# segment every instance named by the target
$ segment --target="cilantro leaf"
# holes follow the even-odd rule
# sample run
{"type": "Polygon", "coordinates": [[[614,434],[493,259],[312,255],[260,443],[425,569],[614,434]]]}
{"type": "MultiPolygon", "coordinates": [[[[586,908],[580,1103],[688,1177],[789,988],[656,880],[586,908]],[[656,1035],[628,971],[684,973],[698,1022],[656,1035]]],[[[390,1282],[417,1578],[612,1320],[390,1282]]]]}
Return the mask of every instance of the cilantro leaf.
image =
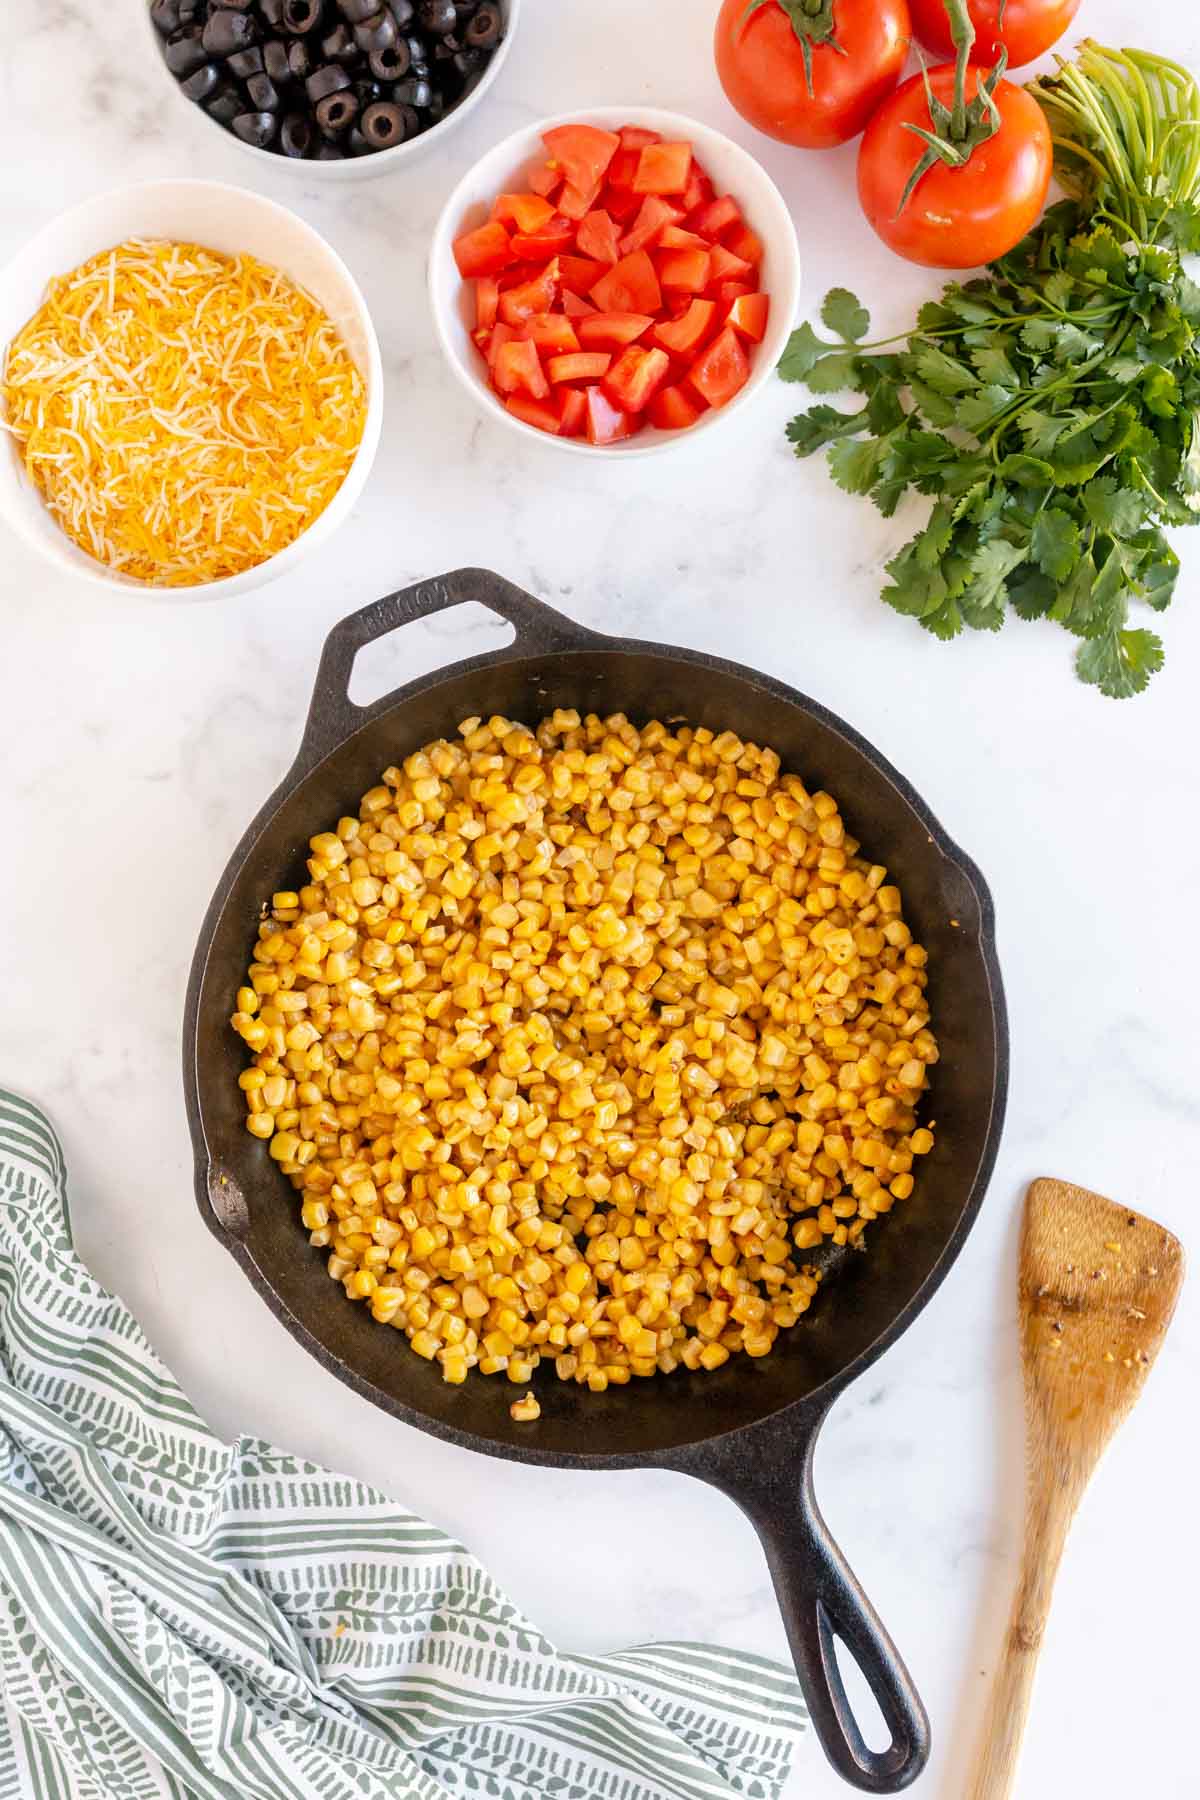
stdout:
{"type": "Polygon", "coordinates": [[[1110,475],[1095,478],[1084,487],[1081,494],[1082,503],[1087,516],[1099,531],[1116,536],[1130,536],[1138,531],[1146,518],[1147,498],[1142,492],[1119,486],[1116,478],[1110,475]]]}
{"type": "Polygon", "coordinates": [[[925,385],[941,395],[950,396],[966,393],[976,386],[976,376],[969,366],[948,354],[935,344],[925,344],[918,351],[915,362],[916,372],[925,385]]]}
{"type": "Polygon", "coordinates": [[[858,390],[859,384],[857,356],[850,352],[833,352],[816,362],[805,377],[806,383],[811,392],[825,394],[858,390]]]}
{"type": "Polygon", "coordinates": [[[856,413],[845,413],[836,408],[824,405],[817,405],[790,421],[785,431],[797,457],[806,457],[839,438],[859,432],[863,429],[865,408],[856,413]]]}
{"type": "Polygon", "coordinates": [[[778,365],[778,373],[785,381],[804,381],[810,372],[821,359],[841,347],[828,344],[818,338],[810,323],[806,321],[792,332],[778,365]]]}
{"type": "Polygon", "coordinates": [[[878,438],[851,438],[847,437],[833,444],[828,451],[828,463],[832,477],[844,491],[854,494],[869,494],[879,477],[888,449],[887,440],[878,438]]]}
{"type": "Polygon", "coordinates": [[[1079,529],[1073,517],[1061,508],[1053,507],[1040,513],[1032,529],[1030,544],[1032,556],[1044,573],[1054,581],[1064,581],[1079,558],[1079,529]]]}
{"type": "Polygon", "coordinates": [[[845,288],[835,287],[827,293],[822,304],[820,316],[826,327],[846,342],[856,343],[865,338],[870,326],[870,314],[854,294],[845,288]]]}
{"type": "Polygon", "coordinates": [[[1151,677],[1163,666],[1164,655],[1161,640],[1155,633],[1142,629],[1113,631],[1083,644],[1076,657],[1076,670],[1083,681],[1097,686],[1102,694],[1112,698],[1125,698],[1144,691],[1151,677]]]}

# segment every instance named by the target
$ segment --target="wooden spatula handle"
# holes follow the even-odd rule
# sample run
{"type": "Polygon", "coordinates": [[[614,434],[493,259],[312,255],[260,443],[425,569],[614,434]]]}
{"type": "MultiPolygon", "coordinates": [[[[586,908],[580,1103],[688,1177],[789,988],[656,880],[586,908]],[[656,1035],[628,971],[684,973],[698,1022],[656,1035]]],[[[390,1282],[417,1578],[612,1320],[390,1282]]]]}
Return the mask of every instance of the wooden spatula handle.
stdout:
{"type": "Polygon", "coordinates": [[[1015,1790],[1017,1765],[1036,1674],[1036,1670],[1053,1591],[1077,1498],[1073,1491],[1061,1485],[1052,1490],[1029,1493],[1022,1567],[1001,1659],[994,1678],[970,1800],[1008,1800],[1015,1790]]]}

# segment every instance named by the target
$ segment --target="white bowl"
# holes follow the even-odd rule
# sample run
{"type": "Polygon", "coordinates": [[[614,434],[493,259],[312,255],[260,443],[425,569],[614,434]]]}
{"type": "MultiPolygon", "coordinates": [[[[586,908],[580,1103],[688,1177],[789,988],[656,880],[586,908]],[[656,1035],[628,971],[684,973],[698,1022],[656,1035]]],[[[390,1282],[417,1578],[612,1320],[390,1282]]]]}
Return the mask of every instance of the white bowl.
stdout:
{"type": "Polygon", "coordinates": [[[429,292],[437,335],[452,370],[485,411],[524,437],[580,455],[633,457],[660,452],[708,437],[749,406],[772,375],[795,321],[802,278],[797,236],[787,205],[771,177],[747,151],[719,132],[689,116],[633,105],[572,110],[521,129],[493,148],[469,171],[448,199],[435,228],[428,263],[429,292]],[[599,447],[577,438],[555,437],[514,417],[490,387],[483,361],[470,335],[474,317],[472,290],[459,274],[453,253],[454,239],[485,221],[497,194],[520,185],[531,164],[545,153],[540,138],[547,129],[570,123],[584,123],[612,130],[627,125],[658,131],[666,140],[689,141],[719,194],[730,193],[741,206],[747,225],[758,233],[765,247],[760,280],[771,301],[767,332],[754,351],[749,381],[725,407],[706,411],[692,427],[673,432],[645,426],[634,438],[599,447]]]}
{"type": "Polygon", "coordinates": [[[448,132],[472,112],[495,82],[509,54],[517,30],[522,0],[499,0],[505,23],[504,35],[475,89],[435,126],[402,144],[369,155],[328,162],[293,158],[248,144],[208,115],[203,107],[187,99],[163,57],[165,42],[149,17],[149,0],[131,0],[143,13],[145,29],[149,32],[154,59],[176,97],[180,107],[261,164],[288,169],[309,181],[332,184],[373,178],[418,158],[431,147],[443,145],[448,132]]]}
{"type": "Polygon", "coordinates": [[[377,448],[382,421],[383,379],[378,341],[361,292],[344,263],[318,233],[288,209],[248,191],[224,183],[166,179],[101,193],[54,219],[0,271],[0,362],[13,338],[41,306],[50,277],[69,272],[90,257],[129,238],[142,237],[194,242],[227,254],[248,253],[281,270],[318,302],[339,330],[366,384],[367,410],[361,442],[340,489],[322,514],[289,546],[249,570],[206,584],[159,587],[120,576],[78,549],[57,524],[25,470],[11,433],[0,431],[0,516],[54,565],[105,586],[170,599],[215,598],[242,592],[284,575],[331,536],[348,515],[366,482],[377,448]]]}

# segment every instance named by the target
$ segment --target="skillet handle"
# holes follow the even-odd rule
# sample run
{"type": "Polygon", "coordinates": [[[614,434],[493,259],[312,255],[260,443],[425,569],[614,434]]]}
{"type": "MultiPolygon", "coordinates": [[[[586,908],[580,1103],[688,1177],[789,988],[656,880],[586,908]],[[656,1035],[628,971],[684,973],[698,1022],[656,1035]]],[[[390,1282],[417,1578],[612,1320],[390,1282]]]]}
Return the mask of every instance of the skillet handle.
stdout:
{"type": "Polygon", "coordinates": [[[762,1427],[750,1438],[738,1432],[738,1450],[710,1467],[695,1465],[691,1472],[713,1483],[733,1498],[753,1523],[765,1553],[796,1668],[815,1731],[831,1764],[845,1781],[868,1794],[894,1794],[906,1788],[922,1773],[930,1755],[930,1726],[923,1703],[895,1647],[829,1531],[818,1507],[813,1482],[813,1458],[819,1418],[804,1443],[798,1492],[795,1483],[797,1432],[762,1427]],[[858,1724],[836,1660],[834,1639],[839,1637],[866,1678],[883,1716],[891,1741],[883,1752],[869,1749],[858,1724]]]}
{"type": "Polygon", "coordinates": [[[312,767],[378,709],[390,704],[390,696],[364,708],[349,700],[348,687],[356,657],[369,644],[407,624],[470,601],[476,601],[510,622],[515,629],[514,651],[526,655],[584,648],[603,640],[493,572],[465,567],[418,583],[385,596],[342,619],[332,630],[324,644],[297,763],[300,768],[312,767]]]}

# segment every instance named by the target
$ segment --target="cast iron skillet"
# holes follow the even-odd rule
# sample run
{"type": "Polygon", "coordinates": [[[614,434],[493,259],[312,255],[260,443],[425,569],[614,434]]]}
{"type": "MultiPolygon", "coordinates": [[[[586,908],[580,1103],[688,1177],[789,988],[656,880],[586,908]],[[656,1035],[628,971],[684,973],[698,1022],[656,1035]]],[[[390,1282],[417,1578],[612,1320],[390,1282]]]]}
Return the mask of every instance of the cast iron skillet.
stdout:
{"type": "Polygon", "coordinates": [[[829,1533],[813,1495],[815,1437],[832,1402],[911,1323],[944,1278],[977,1214],[996,1155],[1007,1086],[1007,1032],[989,891],[899,773],[848,725],[775,679],[703,653],[603,636],[578,626],[489,571],[462,570],[388,596],[341,621],[326,640],[301,748],[291,770],[248,828],[220,880],[201,930],[187,989],[183,1073],[202,1216],[289,1330],[334,1375],[397,1417],[464,1447],[527,1462],[587,1470],[650,1466],[684,1472],[726,1491],[752,1520],[764,1546],[812,1720],[829,1759],[849,1783],[871,1793],[897,1793],[916,1777],[929,1757],[928,1719],[901,1660],[829,1533]],[[809,1315],[761,1361],[737,1357],[714,1373],[678,1373],[598,1394],[548,1375],[537,1383],[543,1414],[535,1425],[513,1423],[507,1384],[475,1378],[457,1387],[346,1299],[298,1228],[294,1195],[242,1121],[242,1048],[227,1023],[252,947],[261,907],[274,890],[302,885],[308,837],[355,807],[383,769],[470,716],[500,713],[532,724],[557,707],[689,719],[775,747],[786,765],[837,796],[852,829],[902,883],[908,917],[930,953],[930,996],[941,1052],[932,1095],[938,1138],[911,1199],[872,1226],[868,1254],[841,1256],[809,1315]],[[512,645],[412,682],[364,709],[349,702],[347,686],[357,651],[398,626],[469,600],[480,601],[515,627],[512,645]],[[887,1722],[891,1743],[882,1753],[867,1748],[834,1659],[839,1637],[863,1670],[887,1722]]]}

